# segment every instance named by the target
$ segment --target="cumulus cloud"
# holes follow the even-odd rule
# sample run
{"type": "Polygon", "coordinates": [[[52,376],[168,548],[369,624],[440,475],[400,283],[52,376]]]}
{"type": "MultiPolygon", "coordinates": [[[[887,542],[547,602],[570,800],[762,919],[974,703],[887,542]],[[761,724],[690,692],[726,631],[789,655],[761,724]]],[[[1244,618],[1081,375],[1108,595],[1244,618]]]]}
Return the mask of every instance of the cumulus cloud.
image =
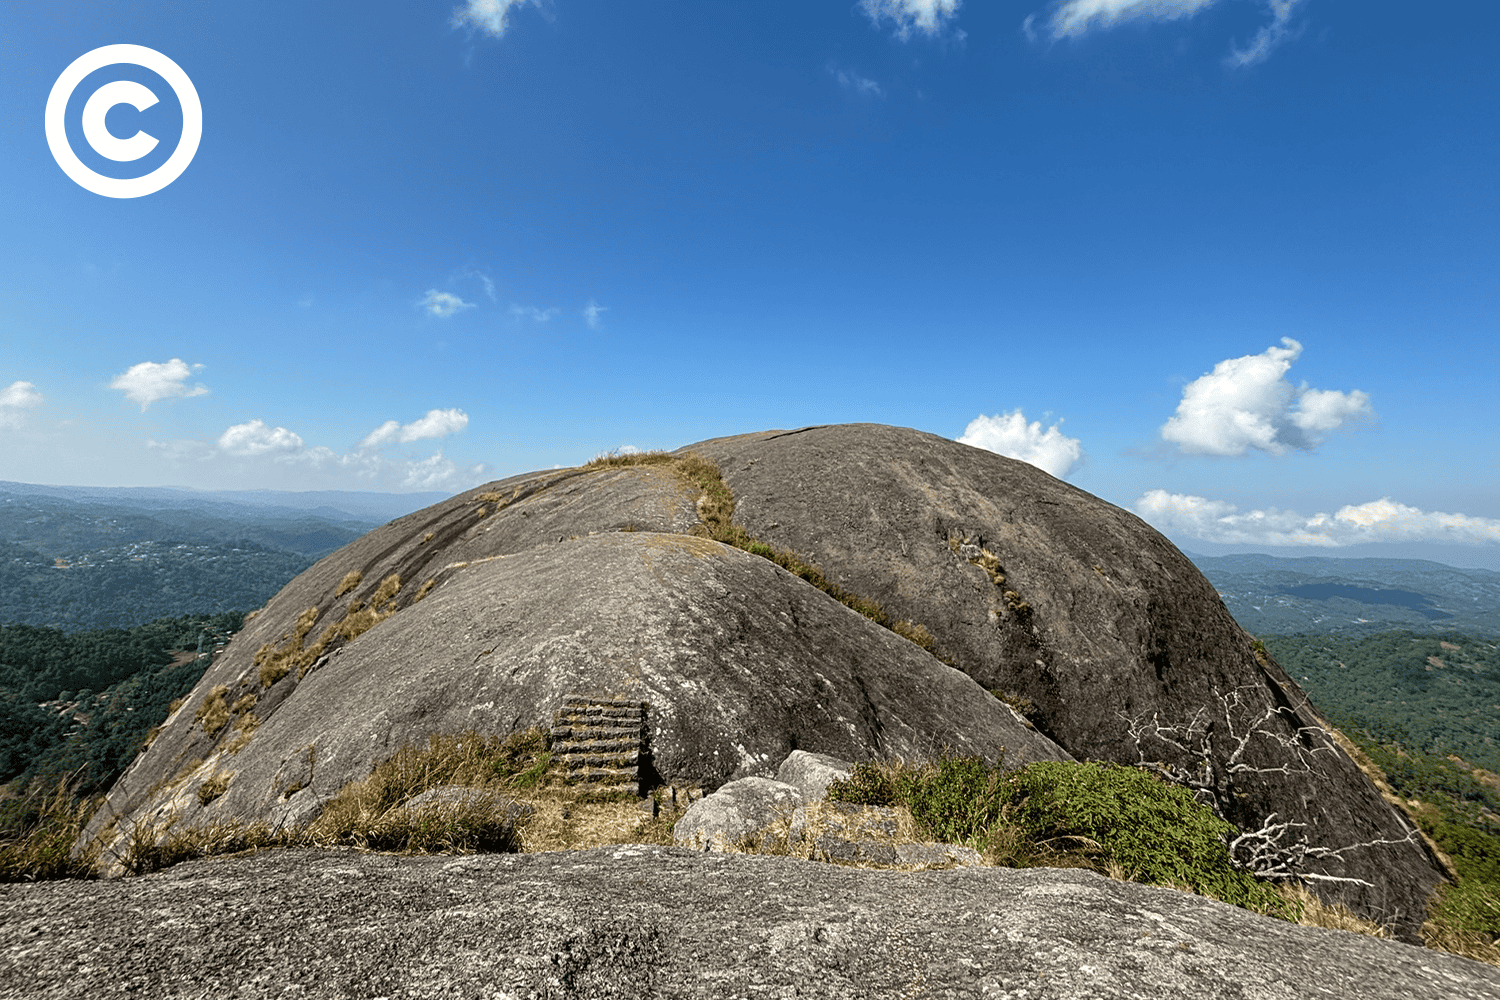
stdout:
{"type": "Polygon", "coordinates": [[[554,307],[545,309],[541,309],[531,306],[522,306],[513,304],[510,308],[510,314],[517,319],[528,319],[542,324],[549,321],[560,313],[560,309],[554,307]]]}
{"type": "Polygon", "coordinates": [[[267,454],[288,455],[302,451],[304,444],[300,436],[284,427],[270,427],[258,418],[245,423],[234,425],[225,430],[218,440],[218,448],[227,454],[239,456],[251,456],[267,454]]]}
{"type": "Polygon", "coordinates": [[[457,295],[433,289],[429,289],[418,305],[431,315],[440,318],[447,318],[460,311],[474,307],[474,303],[466,302],[457,295]]]}
{"type": "Polygon", "coordinates": [[[602,330],[602,314],[609,309],[591,299],[589,303],[583,310],[583,316],[588,327],[593,330],[602,330]]]}
{"type": "Polygon", "coordinates": [[[143,413],[151,403],[164,399],[177,397],[184,398],[206,394],[210,391],[202,385],[188,387],[185,383],[195,370],[204,367],[201,363],[190,366],[181,359],[174,358],[165,363],[143,362],[132,366],[124,373],[116,377],[110,384],[110,388],[123,391],[127,398],[139,404],[143,413]]]}
{"type": "Polygon", "coordinates": [[[508,28],[507,17],[511,10],[529,3],[540,7],[539,0],[468,0],[465,4],[455,9],[450,23],[453,27],[476,31],[497,39],[502,38],[508,28]]]}
{"type": "Polygon", "coordinates": [[[1417,542],[1469,544],[1500,543],[1500,519],[1421,510],[1386,498],[1357,505],[1346,505],[1331,515],[1322,512],[1308,517],[1293,511],[1271,508],[1241,512],[1234,504],[1157,489],[1145,493],[1135,505],[1135,511],[1161,531],[1180,533],[1212,543],[1332,547],[1375,542],[1417,542]]]}
{"type": "Polygon", "coordinates": [[[0,429],[16,429],[24,423],[27,411],[42,405],[43,397],[32,382],[25,381],[17,381],[0,391],[0,429]]]}
{"type": "Polygon", "coordinates": [[[1317,447],[1328,433],[1353,420],[1374,418],[1374,411],[1366,392],[1310,389],[1305,382],[1295,387],[1284,376],[1303,349],[1300,343],[1290,338],[1282,338],[1282,347],[1271,347],[1261,354],[1225,360],[1185,387],[1176,414],[1161,427],[1162,438],[1176,443],[1184,453],[1237,456],[1253,448],[1274,455],[1317,447]]]}
{"type": "Polygon", "coordinates": [[[461,409],[453,408],[444,410],[432,409],[424,416],[403,426],[393,419],[387,421],[364,438],[357,446],[357,450],[364,451],[392,441],[406,443],[424,439],[445,437],[465,429],[469,421],[468,415],[461,409]]]}
{"type": "Polygon", "coordinates": [[[887,19],[895,25],[895,36],[905,42],[915,30],[934,37],[941,33],[949,20],[955,16],[963,0],[860,0],[859,7],[877,28],[887,19]]]}
{"type": "Polygon", "coordinates": [[[992,417],[982,415],[972,420],[958,441],[1032,464],[1058,478],[1065,478],[1084,459],[1080,440],[1063,435],[1056,424],[1044,430],[1040,421],[1027,422],[1021,409],[992,417]]]}
{"type": "MultiPolygon", "coordinates": [[[[364,487],[377,486],[399,489],[465,489],[488,480],[489,467],[483,463],[462,468],[438,452],[426,458],[394,460],[362,447],[344,455],[322,445],[308,447],[300,435],[284,427],[273,427],[258,419],[229,427],[215,442],[180,440],[168,442],[147,441],[150,448],[177,462],[205,463],[229,456],[296,468],[298,479],[335,485],[359,483],[364,487]]],[[[390,421],[366,438],[409,442],[451,434],[467,425],[468,415],[456,410],[431,410],[425,417],[404,426],[390,421]]]]}
{"type": "Polygon", "coordinates": [[[861,76],[856,72],[845,69],[830,61],[826,67],[828,73],[845,89],[861,95],[884,97],[884,91],[877,82],[861,76]]]}

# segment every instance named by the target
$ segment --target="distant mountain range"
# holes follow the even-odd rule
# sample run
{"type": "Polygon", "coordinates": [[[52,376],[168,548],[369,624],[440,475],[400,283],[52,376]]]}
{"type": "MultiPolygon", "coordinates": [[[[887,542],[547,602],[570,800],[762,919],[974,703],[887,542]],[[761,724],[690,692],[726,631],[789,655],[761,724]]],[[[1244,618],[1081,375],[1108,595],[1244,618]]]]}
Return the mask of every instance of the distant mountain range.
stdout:
{"type": "MultiPolygon", "coordinates": [[[[0,481],[0,624],[29,624],[70,630],[140,624],[163,616],[251,609],[260,606],[306,566],[385,522],[447,498],[438,492],[400,494],[346,491],[197,491],[186,489],[51,486],[0,481]]],[[[1205,556],[1187,553],[1218,591],[1235,618],[1252,634],[1332,633],[1354,636],[1393,629],[1500,636],[1500,573],[1415,559],[1369,558],[1290,558],[1258,554],[1205,556]]]]}
{"type": "Polygon", "coordinates": [[[308,492],[246,491],[205,492],[168,488],[69,487],[0,482],[0,624],[26,624],[74,631],[102,627],[127,627],[165,616],[253,609],[260,606],[306,566],[385,522],[448,497],[443,493],[398,494],[331,491],[308,492]]]}
{"type": "Polygon", "coordinates": [[[1306,633],[1360,635],[1400,628],[1417,633],[1459,632],[1476,635],[1500,635],[1500,573],[1476,568],[1461,569],[1428,560],[1365,558],[1288,558],[1257,554],[1203,556],[1186,553],[1216,588],[1235,619],[1252,634],[1306,633]]]}

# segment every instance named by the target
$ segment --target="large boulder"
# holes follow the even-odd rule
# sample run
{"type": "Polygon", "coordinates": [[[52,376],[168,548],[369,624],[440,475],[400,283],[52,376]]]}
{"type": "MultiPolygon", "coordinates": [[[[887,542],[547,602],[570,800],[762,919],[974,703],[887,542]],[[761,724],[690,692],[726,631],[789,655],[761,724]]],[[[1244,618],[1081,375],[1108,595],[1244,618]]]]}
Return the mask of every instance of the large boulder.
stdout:
{"type": "Polygon", "coordinates": [[[727,783],[711,794],[691,804],[674,826],[674,843],[678,846],[701,850],[732,851],[745,841],[753,839],[778,823],[789,821],[793,811],[803,804],[803,796],[797,787],[780,781],[761,777],[749,777],[727,783]]]}
{"type": "Polygon", "coordinates": [[[819,754],[798,750],[790,754],[781,764],[776,773],[777,780],[797,787],[806,801],[825,799],[828,786],[835,781],[848,779],[853,770],[853,763],[825,754],[819,754]]]}
{"type": "Polygon", "coordinates": [[[769,773],[795,748],[827,753],[849,760],[928,756],[941,746],[1018,762],[1072,759],[967,676],[764,559],[692,534],[695,496],[670,471],[646,467],[563,472],[496,483],[387,525],[323,560],[293,581],[238,635],[149,747],[119,781],[84,835],[112,851],[141,823],[263,822],[289,828],[315,820],[323,803],[403,745],[471,728],[493,735],[550,722],[568,694],[582,690],[648,702],[645,783],[712,789],[737,778],[769,773]],[[328,624],[359,620],[373,608],[384,617],[351,639],[337,635],[317,650],[328,624]],[[401,588],[382,601],[381,586],[394,573],[401,588]],[[203,796],[205,782],[216,783],[220,795],[203,796]],[[264,668],[287,665],[279,679],[264,668]]]}
{"type": "Polygon", "coordinates": [[[248,857],[190,862],[140,879],[0,886],[0,995],[50,1000],[76,997],[235,998],[551,998],[558,1000],[657,997],[1031,997],[1058,1000],[1151,997],[1403,1000],[1489,1000],[1500,995],[1500,970],[1455,956],[1341,931],[1299,926],[1171,889],[1114,881],[1080,870],[964,868],[929,872],[874,871],[775,857],[731,856],[628,844],[579,852],[403,858],[346,851],[275,850],[248,857]]]}
{"type": "Polygon", "coordinates": [[[1246,834],[1236,850],[1246,860],[1256,849],[1314,877],[1316,891],[1415,938],[1443,870],[1409,821],[1388,803],[1328,734],[1305,694],[1232,618],[1210,583],[1178,549],[1141,519],[1024,463],[917,430],[856,423],[713,439],[683,449],[714,460],[737,499],[735,518],[752,536],[818,565],[836,585],[879,602],[892,618],[919,622],[935,636],[937,652],[983,685],[1025,706],[1031,723],[1076,758],[1149,765],[1198,789],[1198,795],[1246,834]]]}
{"type": "Polygon", "coordinates": [[[718,439],[685,448],[716,462],[739,501],[734,517],[755,536],[820,566],[836,584],[930,630],[944,663],[762,558],[700,537],[699,491],[665,465],[554,470],[497,481],[387,524],[326,558],[294,580],[248,623],[115,787],[81,839],[113,848],[142,822],[307,824],[331,796],[403,745],[470,728],[497,735],[549,722],[571,693],[648,702],[642,781],[710,791],[734,779],[769,775],[796,749],[857,761],[959,751],[1009,763],[1094,758],[1151,766],[1188,784],[1243,832],[1238,856],[1314,877],[1315,889],[1414,939],[1442,870],[1418,836],[1329,738],[1303,692],[1237,626],[1210,585],[1180,552],[1138,518],[1019,462],[914,430],[852,424],[718,439]]]}

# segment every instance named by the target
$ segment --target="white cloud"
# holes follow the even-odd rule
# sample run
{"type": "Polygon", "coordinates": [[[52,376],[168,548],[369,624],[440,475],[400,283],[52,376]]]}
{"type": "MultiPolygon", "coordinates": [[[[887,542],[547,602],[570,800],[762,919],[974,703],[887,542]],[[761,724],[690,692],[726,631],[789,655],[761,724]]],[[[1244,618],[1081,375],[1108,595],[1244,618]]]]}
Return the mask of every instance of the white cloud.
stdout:
{"type": "MultiPolygon", "coordinates": [[[[1123,22],[1134,20],[1173,20],[1190,17],[1214,4],[1218,0],[1066,0],[1055,9],[1045,28],[1054,40],[1080,36],[1092,30],[1112,28],[1123,22]]],[[[1262,62],[1288,34],[1292,13],[1301,0],[1264,0],[1273,20],[1261,28],[1245,50],[1234,46],[1225,61],[1230,65],[1243,67],[1262,62]]],[[[1034,13],[1023,21],[1023,30],[1029,40],[1035,41],[1037,36],[1034,26],[1036,18],[1034,13]]]]}
{"type": "Polygon", "coordinates": [[[853,71],[844,69],[831,61],[826,66],[827,71],[844,89],[849,90],[861,95],[867,95],[884,98],[884,91],[877,82],[861,76],[853,71]]]}
{"type": "Polygon", "coordinates": [[[954,17],[963,0],[860,0],[859,7],[877,28],[887,19],[895,23],[895,37],[905,41],[914,30],[933,36],[940,34],[948,20],[954,17]]]}
{"type": "Polygon", "coordinates": [[[445,488],[461,488],[458,484],[473,485],[484,481],[486,466],[478,465],[463,471],[439,451],[423,460],[404,463],[400,470],[402,487],[416,490],[429,490],[445,488]]]}
{"type": "Polygon", "coordinates": [[[520,7],[529,2],[540,7],[539,0],[468,0],[463,6],[455,9],[450,23],[454,27],[475,30],[497,39],[502,38],[508,26],[507,17],[512,8],[520,7]]]}
{"type": "Polygon", "coordinates": [[[1290,338],[1282,338],[1283,348],[1271,347],[1261,354],[1220,361],[1212,371],[1185,386],[1177,411],[1161,428],[1162,439],[1175,442],[1184,453],[1240,456],[1252,448],[1275,455],[1317,447],[1327,434],[1351,420],[1375,417],[1369,396],[1358,389],[1347,393],[1292,385],[1284,376],[1302,350],[1302,344],[1290,338]]]}
{"type": "Polygon", "coordinates": [[[602,313],[608,311],[608,307],[601,306],[591,299],[588,305],[583,309],[583,315],[586,323],[589,328],[596,331],[602,329],[602,313]]]}
{"type": "Polygon", "coordinates": [[[271,453],[279,455],[295,454],[303,449],[303,441],[300,436],[283,427],[271,428],[258,418],[245,423],[231,426],[218,438],[218,447],[225,453],[240,456],[251,456],[271,453]]]}
{"type": "Polygon", "coordinates": [[[1272,22],[1261,27],[1246,49],[1232,47],[1230,55],[1226,60],[1231,66],[1244,67],[1254,65],[1265,60],[1273,49],[1288,35],[1291,15],[1300,0],[1266,0],[1272,15],[1272,22]]]}
{"type": "Polygon", "coordinates": [[[1012,412],[992,417],[982,415],[972,420],[958,441],[1030,463],[1058,478],[1065,478],[1084,459],[1080,440],[1062,435],[1057,424],[1043,430],[1040,420],[1028,424],[1021,409],[1012,412]]]}
{"type": "Polygon", "coordinates": [[[110,388],[123,391],[127,398],[139,404],[143,413],[151,403],[164,399],[177,397],[184,398],[206,394],[210,391],[202,385],[188,388],[184,381],[192,375],[193,370],[203,368],[201,364],[189,365],[180,359],[174,358],[165,363],[143,362],[132,366],[124,373],[116,377],[110,384],[110,388]]]}
{"type": "MultiPolygon", "coordinates": [[[[147,446],[167,460],[181,464],[190,463],[196,469],[227,456],[244,459],[257,477],[273,476],[299,489],[328,488],[443,489],[461,490],[488,481],[490,468],[483,463],[463,468],[443,456],[440,450],[427,458],[391,460],[377,452],[361,449],[344,455],[322,445],[306,446],[303,437],[284,427],[272,427],[257,419],[227,428],[215,443],[191,440],[147,441],[147,446]]],[[[390,420],[367,439],[382,435],[381,440],[415,441],[456,432],[468,424],[468,416],[456,410],[432,410],[424,417],[404,426],[390,420]]]]}
{"type": "Polygon", "coordinates": [[[541,309],[531,306],[522,306],[513,304],[509,310],[511,315],[519,319],[529,319],[535,322],[544,323],[549,321],[560,313],[560,309],[554,307],[546,309],[541,309]]]}
{"type": "Polygon", "coordinates": [[[42,394],[37,391],[33,383],[26,381],[17,381],[0,391],[0,429],[18,429],[25,421],[25,411],[40,406],[44,400],[42,394]]]}
{"type": "Polygon", "coordinates": [[[1181,533],[1205,541],[1224,544],[1333,547],[1375,542],[1417,542],[1471,544],[1500,543],[1500,519],[1424,511],[1386,498],[1358,505],[1346,505],[1330,516],[1324,512],[1309,516],[1273,508],[1240,512],[1234,504],[1157,489],[1145,493],[1135,505],[1135,511],[1161,531],[1181,533]]]}
{"type": "Polygon", "coordinates": [[[1123,21],[1142,18],[1169,20],[1192,16],[1217,0],[1068,0],[1055,10],[1047,25],[1053,38],[1075,37],[1095,28],[1111,28],[1123,21]]]}
{"type": "Polygon", "coordinates": [[[445,437],[465,429],[469,421],[468,415],[461,409],[453,408],[444,410],[433,409],[416,421],[403,425],[394,420],[387,421],[364,438],[356,447],[359,452],[393,441],[407,443],[424,439],[445,437]]]}
{"type": "Polygon", "coordinates": [[[446,318],[465,309],[473,308],[474,304],[463,300],[458,296],[450,293],[429,289],[418,305],[432,315],[439,318],[446,318]]]}

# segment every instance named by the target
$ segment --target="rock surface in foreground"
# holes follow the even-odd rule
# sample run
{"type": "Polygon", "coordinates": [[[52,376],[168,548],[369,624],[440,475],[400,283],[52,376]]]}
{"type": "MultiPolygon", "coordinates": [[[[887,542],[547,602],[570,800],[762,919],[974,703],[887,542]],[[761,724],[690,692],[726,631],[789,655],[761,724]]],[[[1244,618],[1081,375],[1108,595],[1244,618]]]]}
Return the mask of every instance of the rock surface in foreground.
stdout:
{"type": "Polygon", "coordinates": [[[1182,892],[1109,880],[1078,870],[961,869],[919,873],[860,870],[780,858],[707,855],[680,849],[628,845],[550,854],[401,858],[352,852],[272,851],[252,857],[195,862],[141,879],[0,886],[0,996],[38,998],[142,996],[157,998],[363,997],[412,998],[800,997],[1129,998],[1143,997],[1491,1000],[1500,994],[1500,970],[1413,946],[1280,922],[1182,892]]]}

